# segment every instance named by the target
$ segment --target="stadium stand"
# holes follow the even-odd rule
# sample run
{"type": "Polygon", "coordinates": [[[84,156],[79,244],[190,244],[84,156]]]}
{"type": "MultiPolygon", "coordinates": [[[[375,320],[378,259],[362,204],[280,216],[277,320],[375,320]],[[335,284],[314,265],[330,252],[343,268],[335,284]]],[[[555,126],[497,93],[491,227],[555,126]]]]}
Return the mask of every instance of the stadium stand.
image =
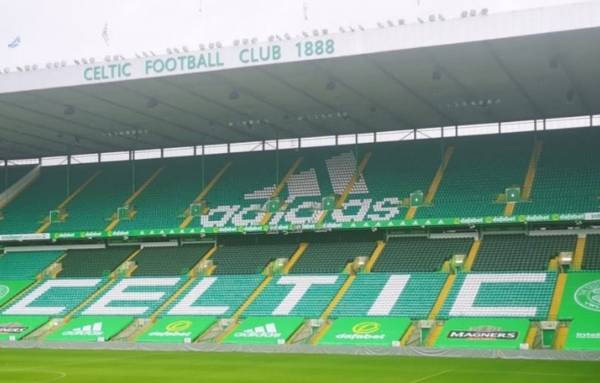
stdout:
{"type": "Polygon", "coordinates": [[[144,182],[158,165],[158,161],[136,161],[134,171],[130,162],[111,163],[95,166],[103,172],[75,199],[69,205],[67,209],[68,215],[64,222],[53,222],[48,231],[52,232],[69,231],[97,230],[102,229],[110,222],[112,216],[132,192],[132,188],[144,182]]]}
{"type": "Polygon", "coordinates": [[[352,262],[356,257],[360,256],[369,257],[376,246],[374,242],[351,242],[333,241],[331,242],[311,242],[307,249],[291,270],[292,274],[327,273],[341,273],[349,262],[352,262]]]}
{"type": "Polygon", "coordinates": [[[526,172],[533,139],[532,134],[526,133],[495,137],[477,137],[456,139],[448,141],[446,145],[455,145],[454,154],[450,161],[432,206],[419,208],[417,212],[417,218],[467,217],[496,216],[503,215],[504,204],[496,203],[497,198],[508,187],[521,185],[526,172]]]}
{"type": "Polygon", "coordinates": [[[24,176],[34,168],[33,166],[25,165],[21,165],[19,166],[9,166],[11,167],[1,166],[0,169],[0,194],[24,176]]]}
{"type": "Polygon", "coordinates": [[[59,280],[47,280],[40,285],[28,295],[19,300],[4,310],[3,314],[8,315],[47,315],[60,316],[68,314],[77,307],[95,292],[105,281],[100,279],[64,278],[59,280]],[[37,294],[38,289],[44,293],[40,295],[37,294]]]}
{"type": "Polygon", "coordinates": [[[430,272],[437,271],[441,268],[444,261],[448,260],[454,255],[461,254],[466,256],[473,242],[473,238],[435,239],[431,239],[424,237],[406,237],[404,238],[392,239],[388,240],[384,249],[371,271],[376,272],[430,272]]]}
{"type": "Polygon", "coordinates": [[[59,275],[60,278],[98,277],[105,276],[117,268],[136,248],[132,246],[125,246],[123,247],[114,247],[103,249],[93,249],[69,250],[66,255],[62,260],[62,270],[59,275]]]}
{"type": "Polygon", "coordinates": [[[189,312],[187,308],[182,309],[177,306],[185,299],[188,293],[197,289],[199,285],[210,284],[205,293],[198,299],[192,302],[185,302],[193,307],[208,306],[226,307],[225,311],[217,315],[224,317],[231,317],[262,281],[266,278],[258,273],[251,275],[231,275],[201,278],[191,285],[168,309],[164,311],[164,315],[216,315],[215,313],[189,312]]]}
{"type": "Polygon", "coordinates": [[[305,275],[283,276],[273,279],[266,288],[242,315],[246,317],[259,316],[299,316],[307,318],[316,318],[320,316],[341,286],[346,279],[346,275],[323,274],[319,275],[305,275]],[[296,295],[299,293],[294,289],[295,283],[312,281],[312,284],[304,295],[296,295]],[[286,302],[283,301],[290,293],[294,293],[286,302]]]}
{"type": "Polygon", "coordinates": [[[376,273],[359,274],[334,311],[332,317],[392,316],[399,317],[408,317],[416,319],[426,318],[434,304],[447,275],[440,273],[423,273],[401,274],[376,273]],[[399,296],[389,295],[377,302],[382,306],[383,310],[372,307],[387,283],[393,283],[392,277],[408,278],[407,284],[402,290],[399,296]]]}
{"type": "MultiPolygon", "coordinates": [[[[397,206],[400,201],[409,198],[410,193],[420,190],[426,192],[433,178],[440,161],[441,148],[439,142],[429,141],[411,142],[390,143],[370,146],[366,148],[371,149],[372,155],[363,175],[368,187],[367,197],[375,201],[382,201],[388,198],[389,206],[397,206]]],[[[385,219],[404,218],[407,208],[401,207],[392,215],[388,216],[374,210],[375,206],[372,204],[368,214],[372,216],[385,217],[385,219]]]]}
{"type": "Polygon", "coordinates": [[[202,158],[177,158],[162,161],[165,168],[152,184],[134,202],[133,207],[136,212],[133,221],[122,220],[117,227],[118,230],[169,228],[178,227],[183,219],[185,211],[202,190],[204,184],[218,171],[217,167],[219,163],[207,160],[204,170],[204,182],[202,177],[203,173],[202,158]]]}
{"type": "Polygon", "coordinates": [[[248,212],[232,223],[236,226],[251,224],[259,224],[264,211],[264,205],[271,196],[278,183],[292,163],[296,153],[284,152],[277,161],[274,152],[266,153],[248,153],[229,155],[219,159],[221,164],[231,161],[231,166],[226,173],[209,192],[206,199],[209,208],[215,210],[227,206],[239,206],[240,211],[244,209],[248,212]]]}
{"type": "Polygon", "coordinates": [[[62,201],[73,191],[92,175],[97,165],[80,165],[69,167],[64,166],[43,168],[39,177],[7,206],[2,211],[2,218],[0,222],[0,233],[4,234],[27,233],[33,233],[38,229],[51,210],[55,210],[62,201]]]}
{"type": "Polygon", "coordinates": [[[600,270],[600,235],[588,235],[586,241],[586,245],[584,253],[583,263],[582,268],[584,270],[600,270]]]}
{"type": "Polygon", "coordinates": [[[539,320],[547,318],[549,308],[556,280],[556,273],[479,273],[459,274],[449,295],[440,313],[439,318],[458,317],[524,317],[539,320]]]}
{"type": "Polygon", "coordinates": [[[149,247],[143,248],[141,252],[135,256],[134,261],[137,266],[133,273],[134,276],[167,276],[182,275],[188,273],[193,266],[198,263],[202,256],[213,246],[210,244],[203,244],[201,245],[188,245],[180,247],[149,247]]]}
{"type": "Polygon", "coordinates": [[[90,303],[77,314],[82,315],[125,315],[141,317],[148,317],[173,295],[185,282],[188,278],[174,277],[153,278],[149,277],[136,277],[134,278],[123,278],[117,281],[106,293],[101,295],[90,303]],[[126,294],[136,294],[135,304],[132,305],[131,299],[121,299],[122,291],[125,287],[126,294]]]}
{"type": "Polygon", "coordinates": [[[531,236],[520,234],[511,234],[507,235],[491,235],[485,236],[478,254],[472,269],[474,271],[542,271],[547,270],[550,259],[556,257],[562,251],[573,252],[575,248],[576,236],[572,235],[542,236],[531,236]]]}
{"type": "Polygon", "coordinates": [[[0,280],[24,280],[33,279],[41,272],[60,257],[64,253],[61,251],[29,251],[27,252],[10,252],[6,253],[0,257],[0,280]]]}
{"type": "Polygon", "coordinates": [[[544,148],[539,162],[531,199],[528,203],[517,204],[516,214],[586,213],[600,211],[600,169],[597,165],[600,161],[600,155],[596,144],[600,139],[600,130],[595,128],[571,130],[546,132],[541,138],[544,144],[544,148]]]}
{"type": "Polygon", "coordinates": [[[280,244],[223,244],[219,245],[218,250],[211,258],[216,266],[215,274],[219,275],[230,274],[260,274],[270,262],[278,258],[290,258],[297,246],[293,244],[282,243],[280,244]]]}

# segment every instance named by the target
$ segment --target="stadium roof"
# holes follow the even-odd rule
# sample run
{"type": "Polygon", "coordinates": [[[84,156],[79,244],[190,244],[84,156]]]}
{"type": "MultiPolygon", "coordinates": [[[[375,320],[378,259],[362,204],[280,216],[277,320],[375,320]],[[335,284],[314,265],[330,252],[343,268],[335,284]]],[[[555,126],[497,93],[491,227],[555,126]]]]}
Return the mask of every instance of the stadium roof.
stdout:
{"type": "Polygon", "coordinates": [[[232,47],[164,56],[0,75],[0,154],[7,159],[207,144],[433,127],[596,114],[600,112],[600,50],[594,48],[600,40],[600,3],[587,3],[469,19],[323,36],[311,36],[305,39],[232,47]],[[308,55],[307,44],[326,53],[320,56],[308,55]],[[252,55],[259,58],[261,46],[264,60],[252,63],[252,55]],[[323,41],[321,49],[314,44],[323,41]]]}

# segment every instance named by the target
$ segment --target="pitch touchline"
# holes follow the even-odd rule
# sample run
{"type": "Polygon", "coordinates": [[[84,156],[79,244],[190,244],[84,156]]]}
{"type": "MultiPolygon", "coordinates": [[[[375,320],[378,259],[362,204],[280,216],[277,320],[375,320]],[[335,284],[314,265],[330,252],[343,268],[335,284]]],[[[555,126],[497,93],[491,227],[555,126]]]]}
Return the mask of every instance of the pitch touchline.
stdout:
{"type": "Polygon", "coordinates": [[[433,374],[413,380],[407,383],[419,383],[435,377],[437,377],[452,371],[454,370],[449,369],[447,370],[446,370],[433,374]]]}

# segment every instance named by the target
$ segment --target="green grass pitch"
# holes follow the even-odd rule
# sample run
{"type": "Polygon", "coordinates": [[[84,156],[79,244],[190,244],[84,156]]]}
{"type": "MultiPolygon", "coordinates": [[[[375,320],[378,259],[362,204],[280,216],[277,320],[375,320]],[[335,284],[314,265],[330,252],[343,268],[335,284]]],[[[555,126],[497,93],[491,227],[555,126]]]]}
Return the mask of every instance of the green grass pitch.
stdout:
{"type": "Polygon", "coordinates": [[[477,382],[492,383],[496,382],[511,383],[595,382],[600,381],[600,362],[533,361],[486,359],[459,359],[362,356],[225,353],[179,352],[104,351],[29,350],[0,349],[0,383],[94,382],[131,383],[241,382],[280,383],[309,382],[346,383],[359,382],[380,383],[384,382],[405,383],[477,382]]]}

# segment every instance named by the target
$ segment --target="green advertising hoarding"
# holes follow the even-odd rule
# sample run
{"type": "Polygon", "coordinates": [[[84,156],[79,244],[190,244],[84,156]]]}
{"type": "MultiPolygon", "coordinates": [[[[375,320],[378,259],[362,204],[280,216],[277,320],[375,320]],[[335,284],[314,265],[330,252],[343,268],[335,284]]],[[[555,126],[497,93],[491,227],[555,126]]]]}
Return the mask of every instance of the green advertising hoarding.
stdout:
{"type": "Polygon", "coordinates": [[[565,288],[558,316],[560,320],[584,320],[600,322],[600,273],[594,272],[574,272],[568,274],[565,288]]]}
{"type": "Polygon", "coordinates": [[[106,341],[116,335],[123,330],[133,321],[133,317],[109,316],[81,316],[72,320],[44,339],[50,341],[77,342],[89,342],[106,341]]]}
{"type": "Polygon", "coordinates": [[[9,281],[3,280],[5,281],[0,281],[0,307],[1,307],[12,299],[18,294],[29,286],[34,282],[30,280],[28,281],[19,280],[15,281],[9,281]]]}
{"type": "Polygon", "coordinates": [[[216,317],[169,316],[160,319],[153,324],[146,332],[136,339],[136,341],[158,343],[177,343],[192,342],[202,334],[216,321],[216,317]]]}
{"type": "Polygon", "coordinates": [[[590,320],[576,319],[570,323],[566,343],[564,348],[567,350],[587,350],[600,351],[600,321],[596,320],[590,320]]]}
{"type": "Polygon", "coordinates": [[[568,274],[564,293],[562,299],[558,317],[561,320],[571,320],[569,327],[565,349],[570,350],[600,350],[600,273],[596,272],[574,272],[568,274]]]}
{"type": "Polygon", "coordinates": [[[224,343],[235,344],[284,344],[304,322],[303,317],[249,317],[239,324],[235,329],[224,341],[224,343]]]}
{"type": "Polygon", "coordinates": [[[155,228],[111,231],[100,230],[65,232],[39,233],[0,234],[0,242],[25,241],[41,241],[80,240],[106,238],[132,238],[222,234],[233,233],[256,233],[300,231],[312,231],[325,229],[338,230],[371,229],[390,229],[440,227],[460,227],[476,225],[480,226],[510,224],[575,222],[580,221],[600,221],[600,212],[592,213],[555,213],[527,215],[468,217],[376,220],[371,220],[344,222],[311,223],[302,225],[286,223],[258,225],[236,226],[231,223],[221,226],[155,228]]]}
{"type": "Polygon", "coordinates": [[[445,323],[443,330],[436,342],[435,346],[442,348],[475,348],[498,349],[519,349],[520,344],[524,343],[530,324],[529,320],[525,319],[504,319],[482,318],[452,318],[445,323]]]}
{"type": "Polygon", "coordinates": [[[365,346],[397,346],[399,341],[406,331],[411,323],[410,319],[406,318],[388,318],[366,317],[360,317],[356,318],[340,318],[334,321],[318,345],[342,345],[365,346]]]}
{"type": "Polygon", "coordinates": [[[0,318],[0,341],[13,340],[19,340],[46,323],[49,319],[48,317],[40,316],[18,316],[2,315],[0,318]]]}

